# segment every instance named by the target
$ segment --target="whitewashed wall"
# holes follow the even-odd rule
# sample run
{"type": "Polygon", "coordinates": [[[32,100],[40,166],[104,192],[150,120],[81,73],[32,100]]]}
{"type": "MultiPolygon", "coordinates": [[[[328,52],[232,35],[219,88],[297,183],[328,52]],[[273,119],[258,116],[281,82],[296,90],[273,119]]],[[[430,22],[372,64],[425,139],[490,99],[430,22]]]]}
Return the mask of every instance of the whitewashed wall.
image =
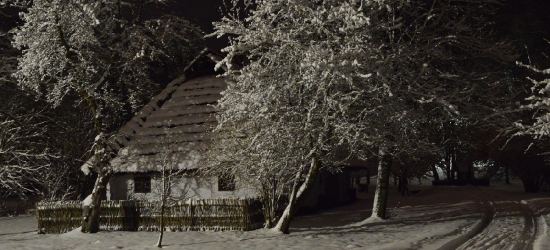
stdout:
{"type": "MultiPolygon", "coordinates": [[[[218,191],[218,182],[216,177],[210,179],[193,177],[179,177],[182,179],[174,179],[170,191],[172,197],[180,199],[189,199],[187,198],[200,199],[229,198],[251,197],[256,196],[256,192],[250,188],[240,187],[238,181],[236,191],[218,191]]],[[[107,191],[107,200],[114,200],[142,199],[151,200],[156,200],[160,198],[162,183],[162,179],[159,174],[151,176],[151,193],[134,193],[134,174],[132,173],[122,175],[115,175],[110,179],[107,191]]]]}

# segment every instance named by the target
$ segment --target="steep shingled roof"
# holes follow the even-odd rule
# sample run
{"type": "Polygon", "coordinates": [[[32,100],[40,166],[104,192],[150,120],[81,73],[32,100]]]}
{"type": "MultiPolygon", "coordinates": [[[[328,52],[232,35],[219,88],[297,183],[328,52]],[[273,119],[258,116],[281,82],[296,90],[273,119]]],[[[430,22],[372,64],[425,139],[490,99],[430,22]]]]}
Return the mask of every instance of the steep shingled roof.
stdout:
{"type": "Polygon", "coordinates": [[[111,161],[115,172],[143,172],[157,170],[161,164],[172,164],[179,169],[195,169],[200,159],[198,151],[206,148],[210,142],[208,132],[217,125],[213,106],[221,97],[220,93],[226,88],[226,79],[213,76],[206,76],[191,79],[173,87],[173,91],[167,99],[154,110],[147,115],[138,118],[141,122],[127,125],[127,129],[132,129],[134,135],[119,152],[119,156],[111,161]]]}
{"type": "MultiPolygon", "coordinates": [[[[197,62],[204,59],[214,64],[220,64],[222,69],[228,70],[222,62],[222,56],[206,47],[185,69],[185,73],[171,82],[130,120],[122,127],[111,141],[110,146],[119,152],[117,157],[110,161],[114,172],[144,172],[157,170],[162,163],[176,164],[181,169],[196,169],[199,159],[199,150],[206,148],[209,141],[207,132],[217,126],[212,105],[216,103],[221,97],[220,93],[226,88],[226,79],[217,77],[213,75],[191,78],[193,68],[201,64],[197,62]]],[[[90,166],[95,165],[95,158],[91,157],[80,169],[87,174],[90,170],[90,166]]],[[[240,69],[239,65],[231,64],[232,69],[240,69]]]]}

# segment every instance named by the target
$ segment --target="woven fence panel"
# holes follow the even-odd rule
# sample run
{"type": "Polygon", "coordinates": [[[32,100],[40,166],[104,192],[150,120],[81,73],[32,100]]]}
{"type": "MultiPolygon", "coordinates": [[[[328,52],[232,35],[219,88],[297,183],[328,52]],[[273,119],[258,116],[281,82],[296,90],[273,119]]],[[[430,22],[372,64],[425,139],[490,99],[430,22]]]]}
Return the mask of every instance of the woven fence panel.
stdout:
{"type": "Polygon", "coordinates": [[[100,229],[105,230],[131,231],[135,231],[139,228],[140,206],[138,201],[102,201],[100,215],[100,229]]]}
{"type": "Polygon", "coordinates": [[[57,202],[38,202],[36,208],[38,227],[38,233],[64,233],[80,226],[82,222],[82,207],[80,201],[62,201],[57,202]]]}
{"type": "MultiPolygon", "coordinates": [[[[201,200],[190,200],[179,202],[173,205],[165,207],[163,216],[161,216],[161,204],[157,202],[129,201],[102,201],[100,216],[100,229],[104,230],[123,231],[158,231],[161,218],[163,218],[165,229],[172,231],[213,231],[236,230],[252,230],[263,227],[263,215],[261,211],[261,203],[255,199],[203,199],[201,200]]],[[[70,201],[66,202],[41,202],[37,204],[37,213],[39,233],[63,233],[81,226],[82,214],[82,206],[80,201],[70,201]]]]}
{"type": "Polygon", "coordinates": [[[193,218],[195,219],[194,224],[191,230],[213,230],[217,231],[224,230],[243,230],[247,227],[244,220],[245,206],[244,200],[226,199],[206,199],[204,200],[194,200],[192,204],[193,206],[193,218]]]}
{"type": "Polygon", "coordinates": [[[157,202],[141,202],[140,205],[141,213],[140,211],[139,221],[139,225],[138,230],[143,231],[158,231],[158,227],[160,223],[159,218],[160,220],[160,212],[156,210],[161,207],[159,206],[161,205],[157,202]]]}

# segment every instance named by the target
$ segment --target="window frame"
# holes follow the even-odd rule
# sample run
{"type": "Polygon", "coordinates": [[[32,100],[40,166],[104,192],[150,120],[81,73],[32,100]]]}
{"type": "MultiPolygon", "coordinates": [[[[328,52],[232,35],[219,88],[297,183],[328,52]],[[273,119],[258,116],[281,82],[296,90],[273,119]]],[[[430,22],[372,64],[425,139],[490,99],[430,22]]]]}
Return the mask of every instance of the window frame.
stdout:
{"type": "Polygon", "coordinates": [[[234,176],[226,174],[227,175],[222,175],[218,176],[218,191],[235,191],[236,189],[236,181],[234,176]]]}
{"type": "Polygon", "coordinates": [[[144,194],[147,193],[151,193],[151,176],[149,175],[135,175],[134,178],[134,193],[140,193],[144,194]]]}

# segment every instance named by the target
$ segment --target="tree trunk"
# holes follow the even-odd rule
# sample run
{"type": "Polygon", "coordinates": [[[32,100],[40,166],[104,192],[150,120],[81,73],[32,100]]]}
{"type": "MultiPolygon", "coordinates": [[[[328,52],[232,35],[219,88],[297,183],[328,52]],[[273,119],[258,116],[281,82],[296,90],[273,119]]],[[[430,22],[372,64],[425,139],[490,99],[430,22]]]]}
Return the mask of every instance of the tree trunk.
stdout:
{"type": "Polygon", "coordinates": [[[405,196],[405,194],[409,195],[408,186],[409,181],[404,172],[399,179],[399,184],[398,189],[399,193],[403,196],[405,196]]]}
{"type": "Polygon", "coordinates": [[[397,188],[398,186],[398,193],[401,193],[403,186],[403,180],[400,178],[398,181],[397,188]]]}
{"type": "Polygon", "coordinates": [[[162,243],[164,231],[164,219],[165,203],[163,200],[161,203],[160,219],[160,223],[159,230],[160,230],[159,237],[157,243],[157,247],[162,248],[162,243]]]}
{"type": "Polygon", "coordinates": [[[278,185],[277,178],[273,177],[268,177],[265,181],[260,183],[261,187],[260,192],[260,197],[262,201],[263,205],[263,211],[265,224],[264,228],[270,229],[274,227],[276,221],[275,220],[277,215],[278,207],[280,203],[280,196],[278,190],[278,185]]]}
{"type": "Polygon", "coordinates": [[[455,178],[456,167],[453,162],[452,164],[451,162],[451,180],[454,180],[455,178]]]}
{"type": "Polygon", "coordinates": [[[162,248],[162,243],[164,231],[164,217],[165,203],[163,200],[161,203],[160,226],[159,231],[160,229],[159,237],[157,243],[157,247],[162,248]]]}
{"type": "Polygon", "coordinates": [[[454,149],[452,150],[451,159],[451,176],[452,180],[458,180],[458,173],[459,171],[457,163],[457,159],[456,150],[454,149]]]}
{"type": "Polygon", "coordinates": [[[436,179],[436,181],[440,180],[439,177],[439,173],[438,175],[437,169],[435,165],[432,165],[432,173],[435,181],[436,179]]]}
{"type": "MultiPolygon", "coordinates": [[[[101,112],[101,107],[99,107],[95,99],[82,89],[79,89],[80,96],[87,104],[94,117],[94,127],[98,133],[98,137],[96,137],[96,145],[102,145],[94,149],[96,153],[96,159],[100,159],[98,167],[96,171],[98,174],[91,196],[91,202],[84,204],[83,209],[83,219],[81,231],[84,233],[95,233],[99,232],[99,225],[101,202],[106,196],[106,188],[111,174],[108,161],[105,161],[104,156],[108,156],[105,138],[104,135],[104,126],[102,126],[101,118],[102,118],[101,112]]],[[[110,159],[112,157],[106,157],[110,159]]],[[[66,56],[70,59],[68,55],[66,56]]]]}
{"type": "Polygon", "coordinates": [[[370,170],[368,170],[367,173],[367,185],[370,185],[370,170]]]}
{"type": "Polygon", "coordinates": [[[530,176],[526,177],[521,177],[524,187],[526,193],[537,193],[541,191],[543,178],[544,177],[540,176],[536,177],[530,176]]]}
{"type": "Polygon", "coordinates": [[[472,181],[476,179],[476,175],[475,171],[474,164],[473,162],[469,162],[468,169],[468,178],[469,182],[471,179],[472,181]]]}
{"type": "Polygon", "coordinates": [[[276,211],[274,210],[275,204],[274,206],[274,201],[271,199],[264,199],[264,218],[265,228],[272,228],[274,224],[275,215],[276,211]]]}
{"type": "Polygon", "coordinates": [[[305,179],[301,184],[298,190],[298,184],[300,181],[302,174],[300,170],[296,177],[289,202],[277,224],[273,229],[273,230],[281,232],[285,234],[290,233],[289,228],[291,222],[294,217],[297,210],[299,206],[305,199],[311,190],[317,178],[318,173],[320,168],[320,164],[315,155],[314,157],[313,155],[311,165],[305,179]]]}
{"type": "Polygon", "coordinates": [[[106,187],[110,177],[110,175],[105,173],[98,173],[98,175],[91,196],[91,202],[87,201],[88,199],[86,197],[85,203],[83,207],[83,219],[81,231],[84,233],[95,233],[99,232],[99,220],[101,201],[105,199],[106,195],[106,187]]]}
{"type": "Polygon", "coordinates": [[[448,180],[452,180],[453,179],[452,176],[451,156],[450,149],[448,146],[445,153],[445,166],[447,178],[448,180]]]}
{"type": "Polygon", "coordinates": [[[389,190],[389,182],[391,167],[391,156],[382,149],[380,149],[380,156],[378,170],[378,181],[374,199],[373,208],[371,217],[378,217],[376,218],[386,219],[386,212],[387,202],[389,190]]]}
{"type": "Polygon", "coordinates": [[[510,184],[509,173],[509,166],[507,163],[505,166],[505,180],[506,184],[510,184]]]}
{"type": "Polygon", "coordinates": [[[162,186],[160,214],[160,220],[159,231],[160,229],[159,237],[157,243],[157,247],[162,248],[162,243],[164,231],[164,215],[166,199],[167,192],[166,179],[166,175],[165,177],[166,172],[163,164],[162,175],[162,186]]]}

